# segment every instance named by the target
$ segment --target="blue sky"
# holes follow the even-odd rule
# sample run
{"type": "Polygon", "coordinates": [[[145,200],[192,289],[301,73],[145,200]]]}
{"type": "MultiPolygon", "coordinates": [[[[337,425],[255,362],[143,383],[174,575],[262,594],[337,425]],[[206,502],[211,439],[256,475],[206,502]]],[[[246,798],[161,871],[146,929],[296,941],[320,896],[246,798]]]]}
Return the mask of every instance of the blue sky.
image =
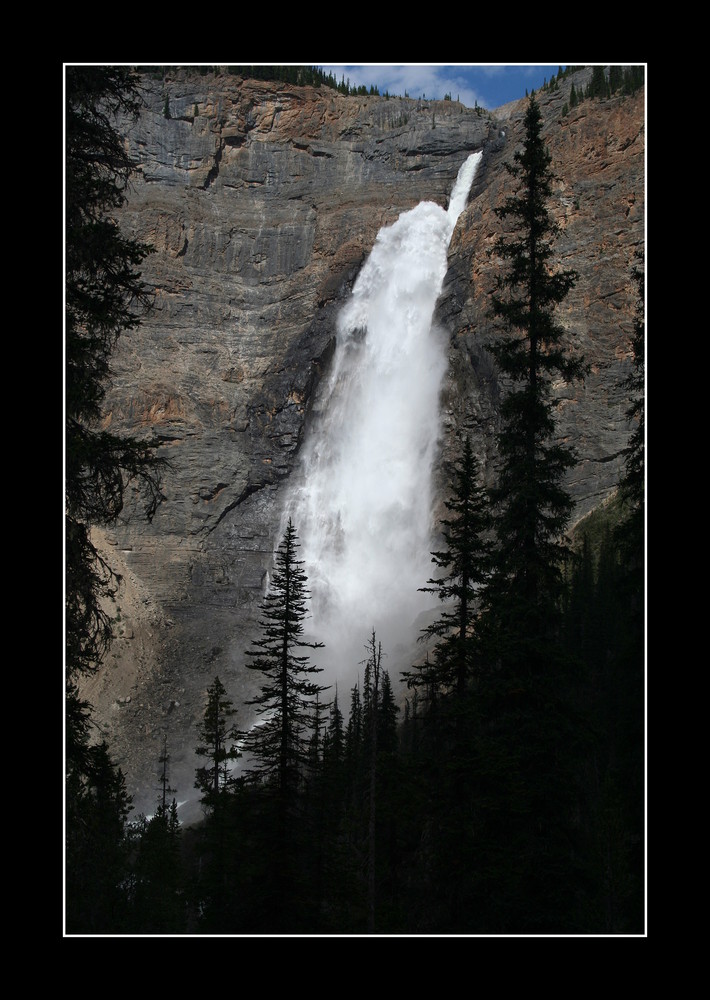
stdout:
{"type": "Polygon", "coordinates": [[[361,65],[321,65],[324,72],[332,72],[339,82],[344,75],[352,86],[378,86],[380,94],[387,91],[392,95],[404,96],[405,90],[410,97],[416,98],[424,95],[431,99],[442,99],[447,92],[470,108],[477,103],[489,110],[524,96],[526,90],[538,89],[557,72],[562,64],[410,64],[390,65],[373,63],[361,65]]]}

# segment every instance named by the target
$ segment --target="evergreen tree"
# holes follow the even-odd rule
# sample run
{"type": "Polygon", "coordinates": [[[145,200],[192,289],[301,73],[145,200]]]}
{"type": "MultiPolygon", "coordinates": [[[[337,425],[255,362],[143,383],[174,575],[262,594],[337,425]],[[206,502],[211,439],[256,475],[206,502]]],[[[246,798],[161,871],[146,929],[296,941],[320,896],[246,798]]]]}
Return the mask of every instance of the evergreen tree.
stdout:
{"type": "Polygon", "coordinates": [[[171,794],[177,790],[170,787],[168,776],[168,765],[170,758],[167,748],[167,736],[164,736],[164,745],[163,750],[159,758],[160,770],[158,774],[160,782],[160,795],[158,805],[159,809],[167,816],[169,811],[168,802],[168,794],[171,794]]]}
{"type": "Polygon", "coordinates": [[[402,911],[402,885],[409,859],[406,855],[403,844],[409,800],[405,771],[400,758],[397,719],[399,712],[388,670],[382,668],[377,713],[377,884],[377,925],[380,930],[395,931],[407,925],[407,917],[402,911]]]}
{"type": "Polygon", "coordinates": [[[217,675],[207,692],[207,702],[202,722],[198,729],[199,745],[194,749],[197,756],[207,759],[208,763],[196,769],[195,787],[202,792],[201,801],[207,815],[201,834],[201,862],[196,890],[198,910],[205,930],[224,931],[228,927],[230,898],[233,894],[237,849],[232,841],[230,820],[235,782],[230,773],[230,765],[241,756],[237,743],[241,735],[231,720],[236,713],[220,679],[217,675]]]}
{"type": "Polygon", "coordinates": [[[344,739],[344,768],[345,778],[344,787],[347,804],[351,814],[361,814],[365,797],[367,732],[367,720],[360,688],[360,681],[351,689],[350,706],[344,739]]]}
{"type": "Polygon", "coordinates": [[[322,648],[323,643],[307,641],[304,636],[304,622],[307,616],[307,578],[297,554],[299,545],[295,528],[290,519],[276,553],[270,588],[262,603],[261,633],[246,653],[248,668],[262,675],[260,693],[246,704],[255,706],[260,719],[243,738],[244,752],[249,757],[245,778],[259,783],[265,795],[265,819],[260,850],[269,860],[269,872],[265,889],[269,894],[279,929],[291,931],[301,929],[311,910],[312,891],[308,881],[309,868],[303,862],[307,826],[302,819],[307,804],[303,795],[303,779],[309,772],[309,754],[316,718],[314,711],[318,697],[326,688],[315,681],[314,676],[322,671],[298,650],[322,648]]]}
{"type": "Polygon", "coordinates": [[[409,686],[424,690],[423,711],[418,723],[417,756],[417,782],[427,803],[419,819],[421,830],[416,865],[426,874],[421,883],[427,893],[415,902],[417,919],[426,930],[466,931],[467,927],[466,903],[469,886],[474,830],[472,819],[475,815],[473,792],[478,785],[471,764],[471,742],[476,733],[480,659],[479,635],[479,595],[489,579],[492,558],[491,521],[486,491],[479,485],[479,471],[469,438],[465,438],[452,478],[450,499],[445,503],[450,516],[441,521],[446,548],[432,553],[432,560],[442,572],[440,579],[432,579],[425,590],[437,594],[444,607],[440,617],[424,630],[422,638],[439,640],[432,654],[415,672],[405,673],[409,686]]]}
{"type": "Polygon", "coordinates": [[[367,927],[369,934],[375,931],[377,882],[376,873],[377,785],[378,730],[382,645],[378,643],[374,629],[366,647],[368,654],[365,664],[364,689],[364,710],[367,736],[368,806],[368,830],[367,837],[368,847],[367,879],[368,916],[367,927]]]}
{"type": "Polygon", "coordinates": [[[350,709],[345,734],[345,755],[349,773],[354,772],[362,750],[363,717],[362,701],[358,682],[351,690],[351,696],[350,709]]]}
{"type": "Polygon", "coordinates": [[[391,681],[387,669],[382,669],[381,688],[378,711],[378,746],[381,752],[394,754],[398,746],[397,715],[400,710],[396,703],[391,681]]]}
{"type": "Polygon", "coordinates": [[[362,704],[357,686],[352,689],[351,713],[346,727],[338,703],[337,692],[333,702],[324,744],[323,765],[323,801],[324,805],[322,829],[323,861],[322,866],[323,888],[323,903],[319,916],[318,930],[337,932],[352,929],[362,930],[365,922],[365,897],[362,874],[366,864],[363,835],[365,796],[365,778],[362,737],[362,704]]]}
{"type": "Polygon", "coordinates": [[[609,72],[609,89],[612,94],[615,93],[623,87],[623,70],[621,66],[617,65],[610,65],[609,72]]]}
{"type": "Polygon", "coordinates": [[[129,871],[129,842],[126,822],[131,806],[122,771],[114,765],[106,742],[84,748],[88,764],[82,769],[74,767],[68,771],[66,793],[66,863],[65,872],[66,894],[66,928],[69,933],[114,933],[127,930],[129,871]]]}
{"type": "Polygon", "coordinates": [[[208,811],[216,811],[224,794],[228,791],[233,783],[230,773],[230,765],[241,756],[237,744],[241,734],[230,721],[236,713],[231,700],[226,697],[226,690],[217,675],[207,692],[207,703],[201,725],[198,731],[200,743],[195,749],[196,754],[207,759],[209,763],[197,769],[195,787],[202,792],[201,802],[208,811]]]}
{"type": "Polygon", "coordinates": [[[251,772],[270,783],[274,782],[284,799],[292,798],[307,765],[310,733],[313,727],[315,698],[326,689],[311,679],[322,669],[310,664],[310,655],[298,655],[296,650],[323,648],[322,642],[309,642],[304,639],[304,622],[307,616],[307,578],[297,557],[299,545],[295,529],[290,518],[277,552],[270,588],[262,604],[261,635],[246,653],[248,668],[259,672],[263,678],[260,694],[250,701],[263,721],[253,727],[244,739],[244,748],[251,758],[251,772]]]}
{"type": "Polygon", "coordinates": [[[523,145],[508,168],[518,187],[496,211],[500,219],[512,223],[495,244],[506,267],[500,275],[492,301],[494,315],[502,320],[507,334],[492,348],[507,385],[501,409],[502,429],[498,439],[501,468],[492,495],[496,541],[494,568],[485,592],[485,667],[477,697],[479,713],[477,763],[480,865],[477,895],[490,902],[489,931],[557,931],[574,928],[576,863],[568,850],[577,791],[578,734],[584,730],[569,701],[570,670],[560,638],[567,548],[562,537],[573,506],[562,480],[575,461],[571,449],[555,440],[552,380],[581,377],[582,362],[564,352],[563,331],[553,314],[574,283],[575,273],[553,267],[552,244],[556,229],[547,207],[552,185],[551,158],[543,142],[541,112],[532,96],[525,115],[523,145]]]}
{"type": "Polygon", "coordinates": [[[590,98],[597,98],[602,99],[608,96],[609,90],[609,86],[606,78],[604,66],[597,65],[593,67],[591,79],[587,89],[587,96],[590,98]]]}
{"type": "Polygon", "coordinates": [[[563,301],[577,278],[571,270],[555,270],[551,263],[556,228],[547,207],[552,185],[551,159],[542,139],[542,119],[538,103],[531,97],[526,113],[524,146],[506,168],[518,182],[518,190],[495,211],[501,220],[512,219],[512,231],[499,238],[495,250],[509,267],[498,279],[492,302],[494,315],[502,319],[508,333],[491,348],[509,387],[501,407],[502,429],[498,441],[502,465],[496,487],[491,491],[497,544],[494,573],[486,591],[499,627],[496,638],[499,657],[528,673],[543,670],[554,638],[563,586],[562,568],[566,547],[561,540],[573,506],[562,480],[575,461],[572,449],[555,441],[555,420],[551,395],[553,379],[560,377],[568,381],[583,375],[582,361],[564,352],[564,330],[555,319],[554,308],[563,301]]]}
{"type": "Polygon", "coordinates": [[[322,766],[324,739],[324,732],[326,725],[320,700],[319,692],[316,692],[315,701],[313,707],[308,756],[308,766],[305,775],[307,782],[317,781],[322,766]]]}
{"type": "Polygon", "coordinates": [[[627,67],[624,71],[623,86],[623,91],[624,95],[632,95],[645,84],[645,69],[643,65],[627,67]]]}
{"type": "Polygon", "coordinates": [[[337,685],[334,698],[330,708],[330,719],[325,733],[323,754],[325,762],[331,763],[338,768],[343,764],[345,741],[343,714],[338,705],[337,685]]]}
{"type": "Polygon", "coordinates": [[[487,495],[478,485],[478,466],[469,439],[465,438],[462,457],[455,467],[452,488],[452,497],[444,503],[451,516],[442,521],[442,533],[447,548],[432,553],[432,562],[445,574],[436,579],[430,579],[422,591],[436,594],[444,606],[440,617],[423,631],[422,640],[438,639],[434,654],[434,662],[404,674],[410,687],[424,684],[437,690],[454,690],[462,696],[473,669],[477,609],[476,594],[488,579],[491,556],[491,543],[488,535],[491,525],[487,495]]]}
{"type": "Polygon", "coordinates": [[[344,868],[340,836],[345,796],[344,751],[344,728],[343,715],[338,707],[337,688],[330,709],[330,714],[323,736],[321,765],[311,785],[309,800],[311,808],[311,826],[308,833],[308,852],[311,863],[310,883],[312,888],[313,931],[317,933],[322,930],[325,921],[327,930],[332,929],[327,923],[332,912],[332,900],[337,894],[344,868]]]}
{"type": "Polygon", "coordinates": [[[79,695],[79,678],[98,669],[111,643],[113,622],[108,606],[119,580],[97,550],[91,535],[92,526],[114,523],[123,510],[125,490],[133,480],[143,492],[147,517],[153,516],[160,498],[159,471],[162,464],[151,442],[100,430],[101,410],[110,374],[110,356],[120,335],[136,326],[150,299],[138,269],[150,248],[124,237],[114,216],[123,203],[134,165],[126,153],[119,126],[136,116],[141,105],[135,79],[129,70],[118,67],[67,66],[65,73],[65,377],[65,571],[67,843],[66,871],[68,920],[73,924],[100,919],[86,916],[96,898],[105,908],[113,895],[104,882],[116,876],[112,859],[121,854],[129,805],[122,773],[113,766],[106,744],[92,745],[90,737],[90,704],[79,695]],[[110,821],[106,813],[110,807],[116,811],[110,821]],[[109,842],[98,842],[99,830],[109,842]]]}
{"type": "Polygon", "coordinates": [[[145,490],[146,514],[152,518],[160,498],[158,473],[163,462],[156,457],[152,443],[112,434],[97,427],[108,382],[110,357],[120,335],[139,324],[142,312],[150,303],[149,291],[140,278],[138,269],[150,248],[124,236],[113,216],[122,203],[135,166],[127,155],[116,122],[137,115],[140,105],[136,82],[128,70],[117,67],[71,67],[66,68],[66,375],[65,414],[66,476],[66,610],[67,672],[73,677],[96,669],[110,643],[112,623],[102,601],[114,594],[115,578],[91,541],[90,526],[113,523],[122,511],[126,487],[133,479],[145,490]]]}
{"type": "Polygon", "coordinates": [[[179,933],[185,929],[185,901],[181,847],[181,829],[177,814],[177,804],[175,798],[167,807],[162,804],[162,793],[155,813],[150,819],[142,818],[139,831],[138,852],[134,868],[135,882],[132,925],[131,929],[140,933],[179,933]]]}

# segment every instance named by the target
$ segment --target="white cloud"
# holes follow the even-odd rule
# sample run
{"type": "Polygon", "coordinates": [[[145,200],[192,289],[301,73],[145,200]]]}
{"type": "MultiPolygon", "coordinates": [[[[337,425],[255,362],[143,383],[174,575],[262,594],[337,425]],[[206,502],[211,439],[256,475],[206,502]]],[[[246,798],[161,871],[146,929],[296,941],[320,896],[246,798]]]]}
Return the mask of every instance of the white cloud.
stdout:
{"type": "Polygon", "coordinates": [[[386,92],[393,96],[403,96],[407,94],[414,99],[425,95],[431,99],[442,99],[446,93],[450,93],[453,100],[458,99],[468,106],[473,107],[477,101],[481,103],[480,94],[455,66],[443,66],[419,64],[388,65],[383,64],[367,64],[363,65],[327,65],[323,67],[325,72],[332,72],[338,82],[344,78],[353,87],[364,85],[369,89],[371,85],[377,86],[381,95],[386,92]]]}
{"type": "Polygon", "coordinates": [[[359,65],[329,65],[323,67],[326,72],[332,72],[339,83],[343,77],[352,87],[377,85],[381,95],[386,91],[393,96],[426,97],[430,99],[442,99],[447,92],[455,100],[459,100],[468,107],[479,105],[486,108],[493,108],[524,95],[527,88],[541,87],[545,75],[548,79],[558,67],[539,64],[404,64],[396,65],[372,63],[359,65]]]}

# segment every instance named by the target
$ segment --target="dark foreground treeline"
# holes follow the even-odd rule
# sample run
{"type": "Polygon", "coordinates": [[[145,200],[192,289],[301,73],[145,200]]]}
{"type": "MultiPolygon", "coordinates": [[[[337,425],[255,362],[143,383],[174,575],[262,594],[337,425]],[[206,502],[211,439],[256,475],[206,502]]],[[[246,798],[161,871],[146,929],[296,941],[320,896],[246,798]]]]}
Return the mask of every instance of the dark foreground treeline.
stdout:
{"type": "MultiPolygon", "coordinates": [[[[199,826],[182,830],[166,796],[151,821],[119,822],[119,788],[103,789],[104,801],[91,800],[86,822],[73,821],[72,869],[67,876],[67,929],[70,933],[395,934],[642,933],[644,926],[644,684],[643,604],[638,565],[624,560],[617,530],[592,523],[568,576],[555,682],[536,690],[533,684],[509,689],[491,674],[467,684],[464,693],[437,691],[434,681],[411,689],[402,712],[394,702],[389,676],[381,670],[375,694],[376,639],[370,640],[364,683],[352,689],[344,712],[335,699],[312,732],[311,744],[292,796],[282,797],[277,779],[230,781],[217,748],[229,739],[199,746],[205,757],[196,756],[196,779],[204,794],[205,821],[199,826]],[[221,770],[216,792],[210,776],[215,759],[221,770]]],[[[206,710],[206,725],[227,734],[231,707],[217,679],[211,689],[213,716],[206,710]]]]}

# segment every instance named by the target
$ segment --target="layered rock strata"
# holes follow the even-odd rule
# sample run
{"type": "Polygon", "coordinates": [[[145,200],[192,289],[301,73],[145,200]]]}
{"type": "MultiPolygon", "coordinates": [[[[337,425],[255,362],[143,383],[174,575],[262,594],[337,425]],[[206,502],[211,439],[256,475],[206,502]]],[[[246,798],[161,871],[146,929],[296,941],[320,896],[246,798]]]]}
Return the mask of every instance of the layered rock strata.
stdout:
{"type": "MultiPolygon", "coordinates": [[[[155,290],[155,307],[138,329],[119,342],[104,421],[115,430],[156,435],[170,464],[163,483],[164,501],[151,525],[141,519],[129,501],[123,522],[96,536],[125,579],[117,601],[118,637],[104,667],[86,688],[97,718],[125,773],[137,809],[150,812],[156,797],[158,760],[166,733],[178,802],[193,798],[195,726],[203,710],[205,689],[218,674],[239,709],[242,726],[250,721],[241,703],[255,690],[244,664],[275,542],[285,488],[308,424],[309,404],[333,353],[336,316],[380,228],[425,198],[445,206],[458,170],[470,152],[483,148],[485,158],[451,243],[450,268],[436,318],[450,336],[450,369],[442,404],[441,495],[460,435],[468,432],[491,480],[495,473],[500,383],[485,345],[497,334],[486,314],[495,262],[486,255],[498,231],[493,211],[510,182],[503,165],[519,147],[524,100],[490,116],[454,103],[343,96],[326,90],[184,73],[164,80],[144,79],[146,107],[126,141],[140,168],[122,218],[125,231],[156,249],[145,263],[144,278],[155,290]]],[[[562,228],[558,248],[562,265],[574,267],[581,277],[560,318],[592,368],[583,386],[558,386],[559,433],[576,444],[581,460],[569,484],[580,516],[613,491],[620,475],[628,433],[621,379],[628,372],[634,296],[631,267],[644,235],[644,96],[583,105],[562,117],[569,81],[558,91],[539,95],[557,181],[552,209],[562,228]]]]}

